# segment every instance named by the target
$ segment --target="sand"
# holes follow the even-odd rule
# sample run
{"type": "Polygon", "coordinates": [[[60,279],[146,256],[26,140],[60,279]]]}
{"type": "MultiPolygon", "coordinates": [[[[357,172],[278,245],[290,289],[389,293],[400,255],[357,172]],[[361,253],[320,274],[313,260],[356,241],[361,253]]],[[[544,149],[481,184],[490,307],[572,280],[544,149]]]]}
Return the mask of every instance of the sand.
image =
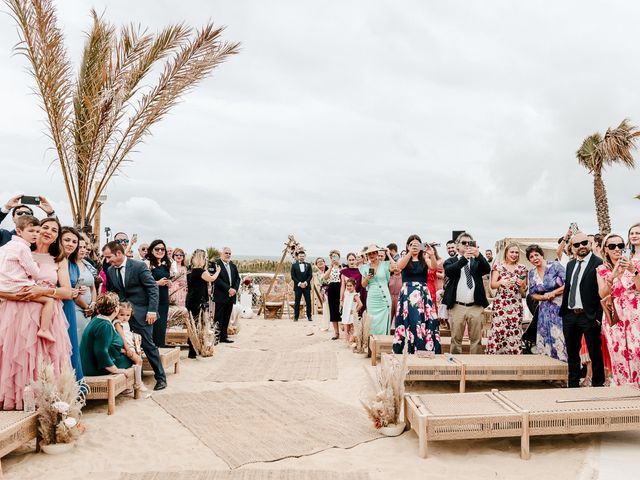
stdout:
{"type": "MultiPolygon", "coordinates": [[[[533,437],[531,441],[532,460],[524,461],[519,458],[519,438],[509,439],[436,442],[429,443],[429,459],[418,458],[418,440],[414,432],[406,432],[399,437],[378,439],[347,449],[333,448],[311,455],[243,466],[249,469],[304,469],[369,472],[371,480],[404,479],[538,479],[551,477],[565,480],[599,478],[599,471],[612,473],[621,457],[625,459],[624,469],[630,472],[632,479],[640,464],[639,457],[629,458],[629,445],[640,445],[640,432],[549,437],[533,437]]],[[[105,401],[91,401],[84,411],[84,421],[89,427],[72,452],[57,456],[34,453],[32,444],[3,458],[2,465],[6,480],[87,480],[116,480],[124,472],[200,470],[229,470],[228,466],[187,429],[151,399],[134,400],[121,395],[117,400],[115,415],[107,416],[105,401]]],[[[251,336],[263,326],[278,324],[274,332],[296,336],[313,332],[318,342],[301,346],[303,351],[337,352],[339,371],[337,381],[304,380],[299,383],[347,404],[359,406],[359,398],[371,378],[370,360],[353,355],[342,340],[330,341],[331,333],[320,331],[316,325],[301,321],[249,319],[241,321],[242,328],[235,344],[218,346],[213,358],[189,360],[182,351],[182,370],[178,375],[168,374],[169,389],[153,395],[181,392],[199,392],[255,383],[218,383],[205,380],[226,356],[242,348],[256,348],[251,336]]],[[[544,384],[473,383],[468,385],[468,391],[481,391],[491,388],[544,388],[544,384]]],[[[457,383],[424,384],[408,385],[408,391],[433,392],[456,392],[457,383]]],[[[149,387],[153,387],[153,376],[147,375],[144,380],[149,387]]]]}

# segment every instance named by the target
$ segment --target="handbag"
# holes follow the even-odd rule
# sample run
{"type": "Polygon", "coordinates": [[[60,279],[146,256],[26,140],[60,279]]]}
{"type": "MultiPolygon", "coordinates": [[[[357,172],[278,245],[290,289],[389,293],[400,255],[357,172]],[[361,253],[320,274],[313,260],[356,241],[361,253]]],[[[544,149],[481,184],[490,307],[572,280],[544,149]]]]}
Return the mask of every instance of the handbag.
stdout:
{"type": "Polygon", "coordinates": [[[610,326],[616,325],[620,320],[616,310],[615,305],[610,294],[600,300],[606,320],[610,326]]]}

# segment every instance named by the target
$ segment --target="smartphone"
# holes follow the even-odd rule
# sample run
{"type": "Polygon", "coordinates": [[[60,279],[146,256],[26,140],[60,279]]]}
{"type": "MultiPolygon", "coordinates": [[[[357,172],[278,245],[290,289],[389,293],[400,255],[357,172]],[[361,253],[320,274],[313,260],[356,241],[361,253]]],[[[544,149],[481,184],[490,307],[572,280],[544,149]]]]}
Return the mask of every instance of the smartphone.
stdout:
{"type": "Polygon", "coordinates": [[[21,203],[25,205],[40,205],[40,200],[39,196],[22,196],[21,199],[21,203]]]}
{"type": "Polygon", "coordinates": [[[469,243],[469,247],[473,247],[473,248],[477,247],[477,242],[474,240],[470,240],[469,243]]]}
{"type": "Polygon", "coordinates": [[[628,261],[630,261],[631,257],[631,250],[629,249],[623,249],[621,253],[621,258],[623,258],[627,260],[628,261]]]}
{"type": "Polygon", "coordinates": [[[373,276],[374,274],[375,276],[375,269],[373,268],[369,268],[369,275],[373,276]]]}
{"type": "Polygon", "coordinates": [[[441,244],[436,242],[432,242],[428,244],[432,247],[440,247],[441,245],[441,244]]]}
{"type": "Polygon", "coordinates": [[[424,243],[420,243],[418,247],[419,252],[420,251],[425,251],[426,249],[426,245],[428,244],[424,243]]]}
{"type": "Polygon", "coordinates": [[[573,235],[575,235],[579,230],[578,224],[576,222],[572,222],[569,227],[572,234],[573,235]]]}

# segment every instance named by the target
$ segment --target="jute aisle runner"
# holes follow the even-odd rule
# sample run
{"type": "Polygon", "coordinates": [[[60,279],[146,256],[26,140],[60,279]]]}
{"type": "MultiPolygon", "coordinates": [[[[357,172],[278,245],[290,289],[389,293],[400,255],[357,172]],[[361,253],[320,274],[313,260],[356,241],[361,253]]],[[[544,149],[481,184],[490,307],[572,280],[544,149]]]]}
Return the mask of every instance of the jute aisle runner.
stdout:
{"type": "Polygon", "coordinates": [[[369,480],[369,475],[365,472],[338,472],[307,470],[237,470],[233,471],[209,471],[161,472],[150,472],[144,473],[122,474],[119,480],[369,480]]]}
{"type": "Polygon", "coordinates": [[[301,321],[292,328],[291,326],[267,325],[260,326],[250,337],[245,338],[241,336],[233,347],[240,349],[250,349],[268,351],[291,351],[301,349],[319,343],[327,341],[330,338],[326,332],[320,332],[312,325],[301,321]]]}
{"type": "Polygon", "coordinates": [[[273,381],[322,380],[336,379],[338,374],[337,358],[335,352],[276,352],[246,351],[230,351],[220,364],[206,380],[217,382],[240,382],[273,381]]]}
{"type": "Polygon", "coordinates": [[[154,396],[154,400],[187,428],[232,468],[254,462],[272,461],[311,454],[333,447],[348,448],[380,437],[379,433],[375,430],[362,409],[343,404],[300,384],[279,383],[262,386],[195,393],[179,393],[154,396]]]}

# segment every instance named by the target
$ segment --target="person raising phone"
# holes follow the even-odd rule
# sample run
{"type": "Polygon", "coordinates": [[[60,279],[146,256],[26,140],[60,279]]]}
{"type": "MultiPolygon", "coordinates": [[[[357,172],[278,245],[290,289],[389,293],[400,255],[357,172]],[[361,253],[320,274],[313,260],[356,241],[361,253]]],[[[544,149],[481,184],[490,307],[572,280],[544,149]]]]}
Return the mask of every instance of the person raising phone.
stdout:
{"type": "Polygon", "coordinates": [[[390,270],[395,270],[397,266],[396,262],[392,258],[388,249],[381,248],[375,245],[370,245],[364,252],[368,259],[369,263],[363,265],[360,269],[362,276],[362,285],[367,288],[367,312],[370,318],[370,335],[387,335],[390,330],[391,302],[391,296],[388,286],[390,275],[390,270]],[[380,260],[379,256],[379,252],[383,252],[387,260],[380,260]]]}
{"type": "MultiPolygon", "coordinates": [[[[34,205],[41,209],[48,217],[55,217],[55,211],[49,202],[44,196],[30,197],[21,194],[15,196],[8,200],[0,210],[0,223],[7,217],[10,212],[14,222],[19,216],[26,215],[34,216],[33,209],[28,205],[34,205]]],[[[9,242],[16,233],[15,229],[11,230],[0,228],[0,247],[9,242]]]]}
{"type": "Polygon", "coordinates": [[[462,340],[466,326],[468,328],[471,354],[482,354],[482,333],[483,311],[489,305],[483,284],[482,277],[490,273],[491,267],[487,260],[482,256],[472,236],[465,232],[458,236],[456,243],[458,254],[446,260],[444,264],[445,275],[448,280],[444,291],[443,303],[447,306],[451,331],[451,354],[462,354],[462,340]]]}

